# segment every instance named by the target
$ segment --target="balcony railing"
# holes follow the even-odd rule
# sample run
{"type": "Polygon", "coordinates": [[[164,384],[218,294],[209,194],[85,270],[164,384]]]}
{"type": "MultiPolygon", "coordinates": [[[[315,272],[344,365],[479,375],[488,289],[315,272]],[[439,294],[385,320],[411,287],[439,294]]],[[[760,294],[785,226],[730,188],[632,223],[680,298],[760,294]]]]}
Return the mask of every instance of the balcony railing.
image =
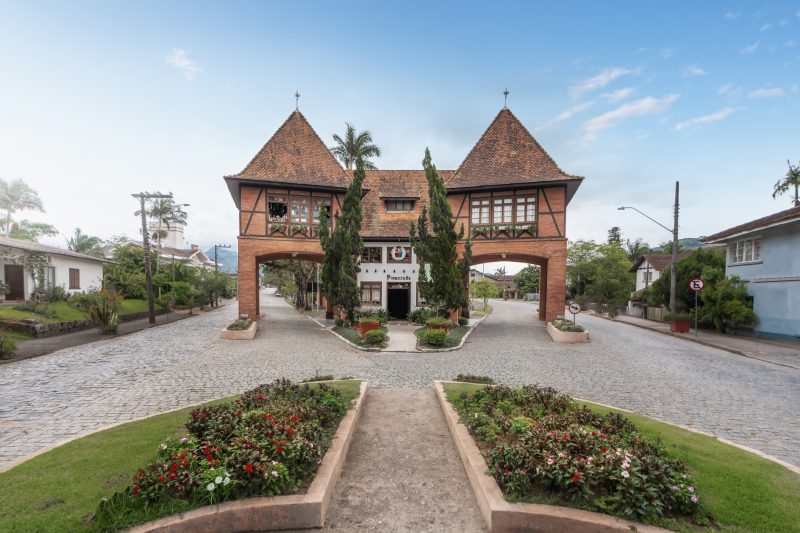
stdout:
{"type": "Polygon", "coordinates": [[[536,238],[538,235],[538,226],[534,223],[519,223],[515,224],[472,224],[470,228],[470,237],[475,240],[486,239],[506,239],[529,238],[536,238]]]}

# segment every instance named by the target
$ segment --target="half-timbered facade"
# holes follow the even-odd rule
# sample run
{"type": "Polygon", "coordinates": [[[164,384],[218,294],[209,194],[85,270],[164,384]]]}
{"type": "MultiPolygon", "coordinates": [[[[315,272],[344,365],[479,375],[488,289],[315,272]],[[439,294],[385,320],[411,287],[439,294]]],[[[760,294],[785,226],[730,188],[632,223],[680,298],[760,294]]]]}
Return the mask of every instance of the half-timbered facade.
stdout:
{"type": "MultiPolygon", "coordinates": [[[[566,208],[583,178],[564,173],[511,112],[504,107],[456,171],[440,169],[457,226],[462,226],[473,243],[473,264],[496,261],[518,261],[542,266],[539,318],[549,320],[563,313],[566,277],[566,208]]],[[[268,261],[288,258],[321,261],[322,252],[317,233],[320,209],[327,207],[333,215],[339,212],[351,176],[336,160],[300,112],[295,110],[241,173],[224,178],[239,210],[239,313],[253,317],[259,314],[258,287],[258,264],[268,261]]],[[[404,317],[408,310],[422,304],[416,284],[420,266],[409,244],[409,227],[429,200],[424,170],[367,170],[363,188],[363,211],[362,236],[365,244],[359,277],[363,306],[386,308],[392,316],[404,317]]],[[[463,242],[458,245],[459,253],[463,251],[463,242]]]]}

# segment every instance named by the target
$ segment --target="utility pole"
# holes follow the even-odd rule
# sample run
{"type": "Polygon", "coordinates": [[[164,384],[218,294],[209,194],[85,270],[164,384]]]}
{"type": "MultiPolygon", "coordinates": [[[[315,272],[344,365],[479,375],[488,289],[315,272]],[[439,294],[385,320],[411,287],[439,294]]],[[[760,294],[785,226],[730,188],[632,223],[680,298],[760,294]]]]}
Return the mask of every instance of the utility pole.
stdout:
{"type": "MultiPolygon", "coordinates": [[[[230,244],[225,245],[219,244],[214,244],[214,255],[215,271],[215,275],[218,271],[217,248],[231,248],[230,244]]],[[[218,296],[216,288],[214,292],[215,298],[215,307],[218,307],[218,296]]],[[[215,284],[216,282],[216,275],[215,277],[215,284]]]]}
{"type": "Polygon", "coordinates": [[[677,312],[676,301],[677,296],[676,292],[677,288],[677,273],[678,251],[679,211],[679,181],[676,181],[675,186],[674,222],[673,229],[672,261],[671,266],[670,293],[670,311],[673,313],[677,312]]]}
{"type": "Polygon", "coordinates": [[[154,300],[152,284],[152,275],[150,257],[149,231],[147,225],[147,218],[145,206],[145,201],[149,199],[162,198],[172,198],[172,194],[150,193],[142,192],[131,196],[140,200],[140,209],[142,228],[143,245],[147,295],[149,324],[155,325],[155,317],[154,300]]]}

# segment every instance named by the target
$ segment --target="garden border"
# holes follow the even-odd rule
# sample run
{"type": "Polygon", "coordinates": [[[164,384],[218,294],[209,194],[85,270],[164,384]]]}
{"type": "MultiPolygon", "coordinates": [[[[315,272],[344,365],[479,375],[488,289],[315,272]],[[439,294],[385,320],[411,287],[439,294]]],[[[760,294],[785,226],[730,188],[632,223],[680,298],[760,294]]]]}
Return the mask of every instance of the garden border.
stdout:
{"type": "Polygon", "coordinates": [[[433,386],[465,470],[477,500],[478,506],[488,530],[492,533],[528,531],[551,532],[583,532],[602,533],[616,531],[636,531],[642,533],[667,533],[665,529],[641,524],[621,519],[608,515],[558,506],[524,503],[511,503],[505,500],[499,487],[494,479],[486,473],[488,469],[486,462],[465,426],[460,421],[458,415],[447,399],[442,384],[455,382],[435,380],[433,386]]]}
{"type": "Polygon", "coordinates": [[[421,353],[448,352],[457,351],[461,349],[465,343],[467,339],[490,314],[487,314],[480,318],[473,326],[469,327],[467,331],[462,338],[458,346],[447,348],[443,348],[439,349],[435,348],[425,348],[419,347],[419,342],[417,339],[417,351],[421,353]]]}
{"type": "Polygon", "coordinates": [[[589,343],[589,332],[585,330],[581,332],[568,332],[559,330],[551,322],[546,323],[546,330],[553,342],[560,343],[589,343]]]}
{"type": "Polygon", "coordinates": [[[250,340],[254,339],[258,328],[258,320],[252,320],[250,325],[245,330],[232,330],[225,327],[220,330],[220,335],[223,340],[250,340]]]}
{"type": "Polygon", "coordinates": [[[130,533],[184,533],[226,531],[235,532],[317,528],[323,525],[336,483],[340,475],[361,409],[368,390],[368,381],[361,381],[359,395],[339,425],[329,449],[323,458],[315,477],[305,494],[270,497],[259,497],[208,506],[149,522],[130,529],[130,533]]]}

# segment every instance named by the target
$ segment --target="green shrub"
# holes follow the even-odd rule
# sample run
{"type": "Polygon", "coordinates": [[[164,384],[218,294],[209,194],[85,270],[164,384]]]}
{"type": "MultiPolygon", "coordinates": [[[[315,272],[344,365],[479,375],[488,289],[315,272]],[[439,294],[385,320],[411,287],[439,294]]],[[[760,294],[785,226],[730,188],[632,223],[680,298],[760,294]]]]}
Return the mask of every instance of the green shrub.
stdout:
{"type": "Polygon", "coordinates": [[[45,304],[39,303],[32,301],[24,301],[14,306],[14,309],[19,311],[33,313],[46,318],[54,318],[58,315],[45,304]]]}
{"type": "Polygon", "coordinates": [[[388,313],[386,309],[382,308],[381,308],[377,310],[375,314],[381,324],[383,324],[387,323],[388,319],[388,313]]]}
{"type": "Polygon", "coordinates": [[[436,316],[435,310],[425,307],[418,307],[410,312],[408,315],[408,320],[414,324],[420,325],[424,325],[429,318],[436,316]]]}
{"type": "Polygon", "coordinates": [[[377,345],[382,344],[388,340],[388,336],[384,331],[379,329],[380,330],[371,330],[366,333],[364,342],[368,345],[377,345]]]}
{"type": "Polygon", "coordinates": [[[672,312],[666,313],[663,317],[664,321],[669,322],[677,320],[689,320],[692,318],[690,314],[683,312],[672,312]]]}
{"type": "Polygon", "coordinates": [[[338,317],[335,320],[335,326],[338,327],[344,327],[345,323],[345,322],[342,318],[338,317]]]}
{"type": "Polygon", "coordinates": [[[119,312],[120,304],[123,299],[122,295],[111,289],[103,289],[75,295],[70,300],[75,302],[77,307],[85,310],[89,316],[99,328],[101,333],[106,334],[116,334],[119,323],[119,312]]]}
{"type": "Polygon", "coordinates": [[[429,326],[453,326],[452,321],[447,318],[441,317],[433,317],[426,320],[426,324],[429,326]]]}
{"type": "Polygon", "coordinates": [[[434,329],[427,329],[420,334],[419,340],[422,345],[433,347],[439,347],[444,346],[448,334],[446,330],[440,329],[432,330],[434,329]]]}
{"type": "Polygon", "coordinates": [[[0,332],[0,359],[13,357],[16,351],[16,341],[9,336],[7,332],[0,332]]]}
{"type": "Polygon", "coordinates": [[[374,316],[362,316],[362,317],[358,319],[358,323],[361,324],[379,324],[380,322],[378,318],[374,316]]]}
{"type": "Polygon", "coordinates": [[[322,381],[332,381],[336,378],[330,374],[325,374],[323,375],[315,375],[311,377],[301,381],[300,383],[306,383],[322,381]]]}
{"type": "Polygon", "coordinates": [[[560,319],[556,319],[551,322],[553,326],[560,331],[565,332],[583,332],[586,330],[581,326],[576,325],[570,320],[560,319]]]}
{"type": "Polygon", "coordinates": [[[252,323],[252,320],[248,318],[240,318],[232,323],[226,328],[229,330],[245,330],[249,328],[252,323]]]}
{"type": "Polygon", "coordinates": [[[458,374],[454,380],[455,381],[460,382],[471,383],[488,384],[492,385],[496,383],[493,379],[487,376],[474,375],[468,374],[458,374]]]}
{"type": "Polygon", "coordinates": [[[459,325],[462,326],[467,326],[469,322],[467,318],[463,317],[459,317],[458,322],[459,325]]]}
{"type": "Polygon", "coordinates": [[[44,291],[43,296],[43,300],[46,302],[56,302],[69,300],[68,299],[69,296],[63,286],[51,286],[44,291]]]}

